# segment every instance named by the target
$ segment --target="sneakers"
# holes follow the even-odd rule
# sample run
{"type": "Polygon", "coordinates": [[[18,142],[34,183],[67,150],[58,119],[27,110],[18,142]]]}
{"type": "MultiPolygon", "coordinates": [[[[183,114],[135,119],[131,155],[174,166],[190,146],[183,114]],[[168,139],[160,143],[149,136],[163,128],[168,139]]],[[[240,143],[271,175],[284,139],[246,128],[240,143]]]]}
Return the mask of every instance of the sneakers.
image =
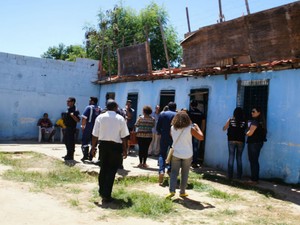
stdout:
{"type": "Polygon", "coordinates": [[[166,197],[166,199],[171,199],[174,195],[175,197],[175,192],[170,192],[166,197]]]}
{"type": "Polygon", "coordinates": [[[178,196],[183,197],[187,197],[189,195],[186,193],[182,193],[178,196]]]}

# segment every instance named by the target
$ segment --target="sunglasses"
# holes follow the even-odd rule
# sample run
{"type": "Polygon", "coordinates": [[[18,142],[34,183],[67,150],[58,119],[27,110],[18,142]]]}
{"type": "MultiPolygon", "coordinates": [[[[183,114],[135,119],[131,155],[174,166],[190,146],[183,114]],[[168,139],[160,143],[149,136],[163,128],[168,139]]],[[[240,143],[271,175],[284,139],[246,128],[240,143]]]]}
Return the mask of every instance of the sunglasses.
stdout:
{"type": "Polygon", "coordinates": [[[251,113],[256,113],[256,111],[252,111],[251,113]]]}

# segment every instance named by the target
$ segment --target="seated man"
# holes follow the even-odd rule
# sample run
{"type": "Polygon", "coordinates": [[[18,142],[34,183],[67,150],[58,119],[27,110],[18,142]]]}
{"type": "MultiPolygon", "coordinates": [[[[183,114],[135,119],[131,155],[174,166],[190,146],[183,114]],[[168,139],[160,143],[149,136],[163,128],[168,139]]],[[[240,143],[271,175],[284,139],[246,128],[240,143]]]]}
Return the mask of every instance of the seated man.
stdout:
{"type": "Polygon", "coordinates": [[[43,114],[43,118],[39,119],[39,120],[37,124],[37,126],[40,126],[41,128],[42,137],[42,141],[45,141],[45,134],[48,133],[49,133],[49,136],[47,141],[50,142],[52,138],[55,133],[55,128],[54,130],[53,125],[51,121],[48,117],[48,115],[49,114],[45,113],[43,114]]]}

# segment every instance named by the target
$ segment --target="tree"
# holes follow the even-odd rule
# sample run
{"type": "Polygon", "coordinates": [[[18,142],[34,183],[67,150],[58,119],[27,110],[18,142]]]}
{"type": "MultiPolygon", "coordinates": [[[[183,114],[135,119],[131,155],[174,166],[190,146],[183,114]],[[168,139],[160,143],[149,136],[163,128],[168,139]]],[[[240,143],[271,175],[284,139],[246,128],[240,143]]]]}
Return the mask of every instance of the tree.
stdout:
{"type": "Polygon", "coordinates": [[[62,43],[61,42],[58,46],[58,47],[53,46],[48,48],[47,52],[40,56],[43,58],[48,58],[61,60],[72,61],[76,61],[76,58],[86,58],[86,53],[84,47],[83,47],[79,45],[74,45],[66,46],[62,43]]]}
{"type": "Polygon", "coordinates": [[[163,27],[171,66],[178,66],[181,60],[181,48],[178,39],[177,34],[172,26],[168,24],[168,15],[164,8],[159,6],[155,3],[151,3],[138,14],[133,9],[123,6],[121,2],[119,7],[117,4],[112,10],[102,11],[101,9],[98,15],[99,21],[99,29],[90,27],[86,27],[86,39],[87,57],[102,61],[103,66],[107,71],[110,67],[112,73],[117,73],[117,57],[116,50],[119,48],[149,41],[152,60],[152,65],[154,70],[161,69],[167,67],[167,63],[164,50],[162,37],[159,25],[159,18],[163,27]]]}

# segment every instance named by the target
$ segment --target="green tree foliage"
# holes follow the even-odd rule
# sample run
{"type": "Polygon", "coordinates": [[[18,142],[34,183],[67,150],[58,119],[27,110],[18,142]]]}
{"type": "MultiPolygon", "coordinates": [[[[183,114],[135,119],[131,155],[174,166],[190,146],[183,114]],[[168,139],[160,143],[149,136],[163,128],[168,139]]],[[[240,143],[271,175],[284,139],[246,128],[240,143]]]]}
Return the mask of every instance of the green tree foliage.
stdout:
{"type": "Polygon", "coordinates": [[[98,59],[96,60],[102,59],[103,65],[106,71],[110,70],[112,74],[117,73],[117,57],[116,50],[119,48],[141,43],[149,40],[153,71],[167,67],[167,62],[164,50],[163,42],[159,22],[160,19],[163,29],[168,51],[169,58],[171,66],[178,66],[181,60],[181,48],[178,39],[177,34],[172,26],[168,24],[168,15],[165,9],[154,3],[151,3],[137,14],[133,9],[123,6],[121,2],[119,7],[117,4],[112,10],[102,11],[101,9],[98,15],[99,23],[99,28],[86,27],[86,45],[88,58],[98,59]]]}
{"type": "Polygon", "coordinates": [[[76,58],[86,58],[86,53],[84,47],[83,47],[79,45],[75,45],[65,46],[64,44],[60,43],[57,48],[56,46],[50,47],[48,49],[43,55],[40,56],[43,58],[47,58],[63,60],[70,61],[76,61],[76,58]]]}

